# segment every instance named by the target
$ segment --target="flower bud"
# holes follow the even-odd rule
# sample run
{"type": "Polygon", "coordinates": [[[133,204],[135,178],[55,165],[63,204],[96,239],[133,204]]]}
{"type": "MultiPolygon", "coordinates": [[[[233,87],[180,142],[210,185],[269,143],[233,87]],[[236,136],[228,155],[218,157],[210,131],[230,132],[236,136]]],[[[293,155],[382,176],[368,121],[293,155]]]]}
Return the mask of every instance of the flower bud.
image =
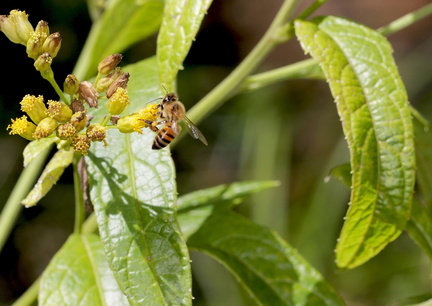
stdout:
{"type": "Polygon", "coordinates": [[[87,155],[90,147],[91,143],[90,139],[85,135],[83,134],[76,134],[72,140],[72,145],[74,150],[84,155],[87,155]]]}
{"type": "Polygon", "coordinates": [[[35,32],[39,34],[46,39],[49,35],[50,33],[48,23],[46,21],[40,20],[37,25],[35,31],[35,32]]]}
{"type": "Polygon", "coordinates": [[[73,138],[77,132],[76,128],[74,127],[72,123],[68,122],[58,126],[57,131],[57,135],[60,139],[64,140],[73,138]]]}
{"type": "Polygon", "coordinates": [[[30,37],[27,42],[26,51],[28,55],[28,57],[32,58],[36,61],[40,54],[41,56],[42,50],[42,46],[45,39],[46,38],[40,35],[40,34],[36,32],[32,32],[31,36],[30,37]]]}
{"type": "Polygon", "coordinates": [[[41,96],[26,95],[22,100],[20,103],[21,107],[21,110],[26,113],[30,117],[33,122],[37,124],[43,119],[47,117],[46,113],[45,113],[47,109],[43,101],[43,97],[41,96]]]}
{"type": "Polygon", "coordinates": [[[64,90],[67,94],[71,95],[75,95],[79,90],[79,82],[75,75],[69,74],[66,78],[63,87],[64,85],[64,90]]]}
{"type": "Polygon", "coordinates": [[[91,141],[105,141],[107,128],[98,123],[93,123],[95,124],[92,124],[87,128],[86,133],[87,137],[91,139],[91,141]]]}
{"type": "Polygon", "coordinates": [[[27,120],[27,116],[23,115],[21,118],[11,119],[12,123],[7,126],[7,130],[10,130],[9,134],[12,135],[18,135],[28,140],[34,140],[33,134],[36,128],[36,125],[31,122],[27,120]]]}
{"type": "Polygon", "coordinates": [[[73,114],[70,120],[70,123],[75,127],[77,131],[80,131],[85,128],[87,124],[87,120],[86,113],[85,111],[81,111],[73,114]]]}
{"type": "Polygon", "coordinates": [[[62,40],[59,32],[55,32],[57,33],[53,33],[47,37],[45,41],[42,46],[43,52],[46,52],[50,54],[52,58],[55,58],[61,46],[61,40],[62,40]]]}
{"type": "Polygon", "coordinates": [[[31,34],[34,30],[33,27],[28,20],[28,15],[23,11],[16,10],[12,10],[10,13],[9,17],[10,19],[11,17],[15,24],[16,31],[22,42],[21,43],[25,45],[27,44],[28,38],[29,40],[31,34]]]}
{"type": "Polygon", "coordinates": [[[98,104],[98,95],[99,95],[97,91],[90,82],[86,81],[84,81],[80,83],[79,88],[79,94],[81,99],[87,102],[90,107],[92,107],[97,108],[98,104]]]}
{"type": "Polygon", "coordinates": [[[119,87],[126,89],[127,85],[130,75],[129,73],[122,73],[109,87],[106,93],[107,98],[110,98],[116,91],[119,87]]]}
{"type": "Polygon", "coordinates": [[[115,68],[113,72],[106,76],[98,80],[99,81],[95,84],[95,88],[96,88],[98,92],[106,92],[111,84],[119,77],[122,73],[121,69],[118,67],[116,68],[115,68]]]}
{"type": "Polygon", "coordinates": [[[71,108],[73,113],[78,113],[76,112],[84,111],[85,109],[83,104],[82,101],[78,100],[73,100],[71,104],[71,108]]]}
{"type": "Polygon", "coordinates": [[[14,43],[19,43],[24,44],[16,31],[15,24],[8,16],[2,15],[0,17],[0,30],[5,34],[8,39],[14,43]]]}
{"type": "Polygon", "coordinates": [[[48,108],[46,112],[47,116],[48,116],[54,119],[59,122],[65,122],[70,120],[72,115],[72,111],[65,103],[57,101],[49,100],[48,103],[48,108]]]}
{"type": "Polygon", "coordinates": [[[52,58],[50,54],[51,53],[45,52],[38,57],[34,64],[35,67],[37,71],[43,72],[48,70],[51,68],[52,58]]]}
{"type": "Polygon", "coordinates": [[[124,57],[120,54],[115,54],[107,56],[104,60],[103,60],[99,63],[98,68],[98,72],[102,74],[107,74],[111,72],[118,64],[122,59],[124,57]]]}
{"type": "Polygon", "coordinates": [[[34,139],[39,139],[47,137],[51,135],[56,129],[58,124],[57,124],[56,120],[53,119],[49,117],[47,117],[40,121],[35,130],[33,134],[34,139]]]}
{"type": "Polygon", "coordinates": [[[130,103],[129,102],[129,98],[126,89],[122,88],[123,87],[118,87],[116,91],[107,102],[107,108],[108,112],[112,115],[117,115],[121,114],[124,110],[130,103]]]}

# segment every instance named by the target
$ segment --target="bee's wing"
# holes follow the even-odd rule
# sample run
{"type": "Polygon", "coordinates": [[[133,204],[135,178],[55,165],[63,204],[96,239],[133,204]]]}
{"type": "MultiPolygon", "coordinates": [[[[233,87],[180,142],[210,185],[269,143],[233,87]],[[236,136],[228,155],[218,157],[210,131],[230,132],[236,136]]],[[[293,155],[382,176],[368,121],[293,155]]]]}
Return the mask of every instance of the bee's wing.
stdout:
{"type": "Polygon", "coordinates": [[[177,120],[173,120],[169,122],[171,122],[171,127],[173,131],[175,134],[175,136],[179,134],[181,130],[181,126],[179,125],[177,120]]]}
{"type": "Polygon", "coordinates": [[[206,145],[208,145],[207,141],[203,134],[201,132],[187,117],[183,117],[182,119],[185,124],[186,129],[191,136],[196,139],[198,139],[203,143],[206,145]]]}

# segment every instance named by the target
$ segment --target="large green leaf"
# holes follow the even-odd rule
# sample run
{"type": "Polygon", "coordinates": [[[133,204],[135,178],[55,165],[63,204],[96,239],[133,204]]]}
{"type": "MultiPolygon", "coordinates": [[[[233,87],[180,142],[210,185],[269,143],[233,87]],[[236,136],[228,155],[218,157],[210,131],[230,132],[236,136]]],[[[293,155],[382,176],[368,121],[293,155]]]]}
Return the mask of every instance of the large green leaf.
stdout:
{"type": "Polygon", "coordinates": [[[122,52],[133,44],[153,34],[159,27],[162,19],[163,5],[163,0],[144,0],[140,1],[130,0],[113,0],[108,3],[108,6],[100,18],[93,25],[74,72],[78,79],[83,80],[88,78],[96,74],[97,64],[108,55],[122,52]]]}
{"type": "Polygon", "coordinates": [[[298,253],[274,232],[264,227],[260,226],[237,214],[224,209],[220,209],[207,218],[198,231],[188,239],[189,248],[201,251],[210,255],[227,267],[255,300],[259,305],[343,305],[344,303],[331,287],[314,268],[309,265],[298,253]]]}
{"type": "Polygon", "coordinates": [[[183,235],[187,238],[191,235],[196,232],[217,205],[220,205],[225,202],[227,207],[238,204],[244,201],[244,199],[260,191],[270,188],[278,186],[280,182],[274,181],[246,181],[244,182],[235,182],[231,184],[226,184],[197,191],[186,194],[178,198],[177,204],[178,206],[178,215],[179,221],[183,235]]]}
{"type": "Polygon", "coordinates": [[[403,229],[410,215],[411,201],[414,185],[414,171],[415,165],[412,124],[407,95],[392,56],[392,48],[386,39],[376,32],[366,27],[344,19],[330,16],[309,22],[299,20],[295,22],[296,34],[304,50],[317,60],[324,71],[334,98],[351,153],[352,181],[351,204],[336,250],[337,265],[342,268],[353,268],[365,262],[378,253],[391,241],[397,238],[403,229]]]}
{"type": "Polygon", "coordinates": [[[28,143],[23,152],[24,162],[24,167],[27,167],[28,164],[41,153],[45,150],[47,150],[59,139],[56,137],[46,137],[48,138],[43,138],[39,140],[35,140],[28,143]]]}
{"type": "Polygon", "coordinates": [[[179,69],[183,69],[183,62],[188,52],[201,24],[203,18],[213,0],[165,0],[164,15],[157,42],[157,53],[160,81],[167,86],[169,90],[174,90],[174,83],[179,69]]]}
{"type": "Polygon", "coordinates": [[[74,154],[74,151],[71,149],[68,150],[60,149],[54,155],[48,163],[42,173],[38,180],[32,189],[21,203],[27,207],[31,207],[37,204],[41,198],[45,196],[57,182],[65,170],[72,162],[74,154]]]}
{"type": "MultiPolygon", "coordinates": [[[[87,159],[92,201],[94,205],[100,234],[108,260],[121,288],[133,305],[176,305],[191,304],[191,276],[188,252],[176,218],[176,190],[174,166],[168,149],[160,150],[151,150],[151,144],[156,134],[146,128],[142,134],[122,134],[113,129],[109,131],[107,140],[110,145],[97,144],[92,147],[87,159]]],[[[158,95],[159,89],[155,60],[151,59],[124,69],[133,73],[128,88],[132,102],[131,109],[144,105],[158,95]],[[146,90],[142,91],[141,82],[145,84],[146,90]]]]}
{"type": "Polygon", "coordinates": [[[53,305],[129,305],[127,300],[121,291],[106,260],[102,245],[98,236],[94,235],[72,235],[54,257],[42,275],[39,292],[39,304],[48,306],[53,305]]]}

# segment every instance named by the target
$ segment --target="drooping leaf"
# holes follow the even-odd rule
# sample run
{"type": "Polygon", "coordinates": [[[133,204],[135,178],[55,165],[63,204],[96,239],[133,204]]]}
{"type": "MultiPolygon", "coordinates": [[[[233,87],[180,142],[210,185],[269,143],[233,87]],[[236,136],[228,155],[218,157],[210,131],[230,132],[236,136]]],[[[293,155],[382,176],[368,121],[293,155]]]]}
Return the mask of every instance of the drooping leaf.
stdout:
{"type": "Polygon", "coordinates": [[[169,90],[174,90],[174,82],[179,70],[183,68],[183,62],[197,33],[203,19],[212,0],[165,0],[164,15],[157,42],[157,56],[160,80],[169,90]]]}
{"type": "Polygon", "coordinates": [[[195,249],[210,255],[227,267],[259,305],[343,305],[344,303],[331,287],[314,268],[309,265],[297,252],[274,232],[264,227],[260,226],[237,214],[222,208],[208,217],[198,231],[188,239],[188,245],[191,249],[195,249]]]}
{"type": "Polygon", "coordinates": [[[398,237],[405,226],[410,214],[412,196],[414,185],[414,172],[415,164],[413,138],[413,131],[407,95],[392,56],[392,48],[386,39],[375,31],[351,21],[330,16],[309,22],[299,20],[295,22],[296,34],[304,50],[317,60],[324,71],[334,97],[351,153],[352,182],[351,205],[336,249],[337,265],[342,268],[352,268],[362,264],[377,254],[390,242],[398,237]]]}
{"type": "Polygon", "coordinates": [[[163,0],[144,0],[140,1],[130,0],[113,0],[108,3],[106,8],[102,15],[93,25],[74,72],[79,80],[84,80],[96,74],[97,64],[108,55],[122,52],[132,45],[140,41],[154,33],[158,28],[162,20],[163,4],[163,0]]]}
{"type": "MultiPolygon", "coordinates": [[[[191,277],[189,257],[185,242],[181,234],[175,212],[176,190],[174,166],[168,149],[160,150],[151,150],[151,144],[156,134],[145,128],[142,134],[122,134],[114,129],[108,131],[107,148],[100,144],[93,144],[87,160],[90,185],[90,193],[95,210],[99,231],[109,263],[120,286],[132,305],[187,305],[191,303],[191,277]]],[[[137,106],[144,107],[146,103],[159,95],[159,86],[155,59],[150,59],[124,69],[133,72],[128,88],[132,105],[125,113],[133,111],[137,106]],[[145,92],[141,87],[145,83],[145,92]]]]}
{"type": "Polygon", "coordinates": [[[110,305],[114,306],[121,305],[129,305],[127,300],[120,289],[107,262],[100,239],[97,235],[72,235],[53,258],[43,274],[41,280],[38,300],[40,305],[110,305]]]}
{"type": "Polygon", "coordinates": [[[67,167],[72,163],[74,152],[72,149],[66,150],[62,149],[57,151],[48,163],[42,173],[40,177],[33,188],[26,197],[21,203],[27,207],[30,207],[36,205],[42,197],[43,197],[50,191],[53,186],[58,180],[63,173],[66,167],[67,167]]]}
{"type": "Polygon", "coordinates": [[[248,181],[244,182],[235,182],[231,184],[226,184],[189,193],[179,197],[177,202],[178,208],[178,218],[184,237],[187,238],[195,232],[212,212],[215,207],[224,204],[227,206],[237,205],[244,201],[245,198],[260,191],[270,188],[278,186],[280,182],[274,181],[248,181]]]}
{"type": "Polygon", "coordinates": [[[407,224],[407,231],[410,236],[422,249],[431,259],[432,257],[432,219],[426,208],[421,205],[416,199],[413,199],[412,212],[411,217],[407,224]]]}
{"type": "Polygon", "coordinates": [[[32,141],[28,143],[23,152],[24,162],[24,167],[28,167],[26,166],[37,156],[42,152],[47,149],[54,143],[59,139],[55,137],[49,137],[47,138],[43,138],[39,140],[32,141]]]}

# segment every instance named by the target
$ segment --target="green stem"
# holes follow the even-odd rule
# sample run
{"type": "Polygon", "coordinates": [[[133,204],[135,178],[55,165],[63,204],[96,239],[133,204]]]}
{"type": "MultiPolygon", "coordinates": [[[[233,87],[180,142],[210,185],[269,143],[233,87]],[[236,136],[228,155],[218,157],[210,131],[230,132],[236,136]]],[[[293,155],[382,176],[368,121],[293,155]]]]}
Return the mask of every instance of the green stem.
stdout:
{"type": "Polygon", "coordinates": [[[23,171],[8,199],[0,216],[0,251],[1,251],[13,227],[20,212],[23,207],[19,202],[24,199],[27,194],[36,180],[37,176],[39,175],[50,150],[50,147],[40,153],[23,171]]]}
{"type": "Polygon", "coordinates": [[[326,0],[316,0],[297,17],[297,19],[305,19],[308,17],[320,7],[325,3],[328,1],[326,0]]]}
{"type": "Polygon", "coordinates": [[[314,79],[325,80],[325,78],[320,67],[319,67],[315,59],[310,59],[302,61],[293,64],[271,70],[261,73],[250,76],[246,78],[241,86],[239,91],[244,92],[256,90],[279,81],[293,79],[305,78],[310,79],[314,79]]]}
{"type": "Polygon", "coordinates": [[[286,24],[300,1],[301,0],[285,0],[281,8],[267,31],[259,42],[244,60],[240,63],[238,67],[231,72],[227,77],[188,112],[188,116],[196,123],[198,123],[220,106],[231,96],[238,90],[238,87],[251,72],[256,69],[263,60],[275,46],[282,42],[281,39],[279,30],[286,24]]]}
{"type": "Polygon", "coordinates": [[[403,29],[420,20],[431,14],[432,14],[432,4],[429,4],[415,11],[405,15],[398,19],[392,22],[386,26],[382,27],[377,30],[379,32],[383,35],[387,36],[392,34],[403,29]]]}
{"type": "Polygon", "coordinates": [[[84,206],[83,193],[81,186],[81,179],[78,168],[79,166],[79,160],[83,157],[79,154],[75,154],[73,161],[73,173],[74,187],[75,207],[75,211],[74,234],[81,234],[82,230],[82,226],[85,218],[84,206]]]}
{"type": "Polygon", "coordinates": [[[41,73],[42,77],[48,81],[52,86],[55,90],[56,92],[59,96],[62,101],[68,105],[70,104],[69,100],[66,97],[55,80],[54,78],[54,74],[51,68],[49,70],[42,72],[41,73]]]}

